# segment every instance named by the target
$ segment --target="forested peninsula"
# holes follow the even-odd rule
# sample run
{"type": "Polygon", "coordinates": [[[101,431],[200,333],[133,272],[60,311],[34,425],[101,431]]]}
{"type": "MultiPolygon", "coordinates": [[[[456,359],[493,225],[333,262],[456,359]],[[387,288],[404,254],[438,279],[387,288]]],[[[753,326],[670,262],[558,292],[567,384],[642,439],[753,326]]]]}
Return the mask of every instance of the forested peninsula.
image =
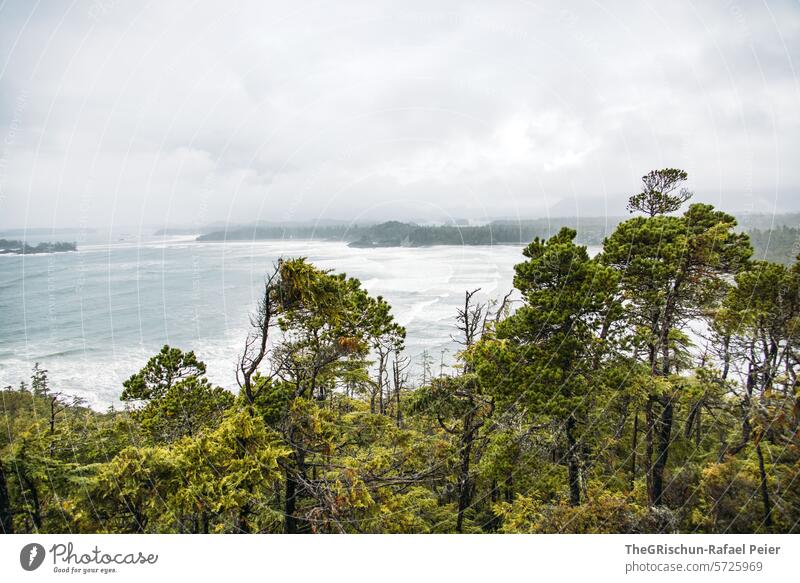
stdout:
{"type": "MultiPolygon", "coordinates": [[[[263,225],[247,226],[209,232],[198,237],[198,241],[274,240],[311,240],[344,241],[351,247],[362,248],[397,247],[424,247],[440,245],[524,245],[536,238],[549,238],[565,226],[576,230],[576,243],[591,246],[601,246],[604,240],[625,219],[620,217],[559,218],[512,221],[495,221],[482,226],[459,225],[421,225],[397,221],[389,221],[374,225],[263,225]]],[[[773,227],[766,216],[748,216],[736,228],[749,234],[756,257],[785,264],[791,263],[800,250],[800,217],[794,213],[780,216],[784,223],[773,227]]]]}
{"type": "Polygon", "coordinates": [[[570,226],[526,243],[515,269],[513,294],[482,303],[476,290],[463,290],[463,306],[453,314],[453,340],[460,348],[457,368],[446,371],[424,362],[421,377],[413,378],[403,348],[407,335],[384,298],[370,295],[356,278],[317,268],[304,258],[286,258],[265,269],[264,283],[250,320],[237,360],[237,387],[217,387],[208,380],[202,355],[167,345],[122,384],[120,406],[98,413],[51,384],[45,366],[35,365],[30,381],[0,391],[4,429],[0,434],[0,529],[7,533],[674,533],[800,533],[800,265],[759,260],[733,216],[692,199],[683,170],[667,168],[648,173],[627,205],[632,214],[605,236],[600,253],[590,255],[570,226]]]}
{"type": "Polygon", "coordinates": [[[72,251],[77,251],[77,244],[69,242],[42,242],[35,245],[30,245],[23,241],[17,240],[0,239],[0,254],[15,254],[19,255],[26,254],[49,253],[72,251]]]}
{"type": "Polygon", "coordinates": [[[324,225],[320,226],[276,225],[264,225],[237,227],[227,230],[211,232],[197,237],[201,241],[283,239],[311,239],[345,241],[352,247],[392,247],[397,246],[420,247],[436,245],[524,245],[537,237],[548,237],[564,226],[576,229],[578,240],[584,244],[600,245],[603,239],[622,219],[617,217],[580,219],[572,218],[536,219],[517,221],[496,221],[480,226],[458,225],[425,225],[396,221],[389,221],[373,225],[324,225]]]}

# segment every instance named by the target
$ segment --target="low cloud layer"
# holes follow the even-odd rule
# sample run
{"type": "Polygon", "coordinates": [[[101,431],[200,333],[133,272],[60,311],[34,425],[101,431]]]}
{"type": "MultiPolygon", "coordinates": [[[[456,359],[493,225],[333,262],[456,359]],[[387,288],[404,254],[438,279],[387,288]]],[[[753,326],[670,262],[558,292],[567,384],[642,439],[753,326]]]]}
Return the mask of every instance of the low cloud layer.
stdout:
{"type": "Polygon", "coordinates": [[[261,220],[366,219],[403,218],[432,219],[619,214],[645,171],[666,166],[685,167],[698,198],[735,211],[776,212],[800,209],[800,83],[792,57],[800,54],[800,12],[796,2],[640,3],[421,2],[135,3],[96,0],[85,3],[4,2],[0,13],[0,227],[169,226],[261,220]]]}

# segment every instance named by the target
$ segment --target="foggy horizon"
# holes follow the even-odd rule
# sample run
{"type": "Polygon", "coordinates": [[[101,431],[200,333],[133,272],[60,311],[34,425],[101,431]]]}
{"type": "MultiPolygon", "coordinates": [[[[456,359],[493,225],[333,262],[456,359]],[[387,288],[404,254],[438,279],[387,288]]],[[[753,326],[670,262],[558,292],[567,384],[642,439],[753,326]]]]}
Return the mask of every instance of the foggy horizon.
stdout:
{"type": "Polygon", "coordinates": [[[641,176],[654,168],[685,168],[696,199],[733,212],[775,213],[799,210],[799,87],[792,58],[800,47],[800,28],[793,3],[696,6],[690,3],[597,6],[442,4],[351,3],[344,6],[237,3],[221,11],[211,3],[138,6],[98,2],[74,7],[6,2],[0,10],[0,229],[62,227],[102,228],[123,223],[175,227],[200,224],[332,220],[373,221],[427,217],[432,220],[624,215],[626,197],[637,191],[641,176]]]}
{"type": "MultiPolygon", "coordinates": [[[[120,221],[113,224],[89,224],[85,225],[73,224],[56,225],[37,224],[18,226],[9,225],[0,227],[0,237],[7,235],[22,236],[25,232],[41,235],[51,231],[56,235],[60,232],[71,233],[82,232],[105,232],[116,233],[121,231],[134,232],[138,230],[147,235],[163,230],[175,230],[204,232],[264,225],[303,227],[334,225],[338,226],[347,225],[357,226],[372,225],[393,221],[423,225],[449,225],[460,227],[487,225],[493,222],[521,222],[546,220],[553,221],[553,227],[559,226],[558,219],[569,219],[586,220],[607,219],[614,222],[632,216],[623,210],[613,213],[530,215],[510,216],[500,215],[483,217],[479,219],[454,215],[442,215],[438,217],[408,216],[368,216],[355,220],[335,217],[323,218],[291,218],[271,220],[267,218],[249,221],[245,220],[237,221],[212,220],[202,224],[182,223],[177,221],[166,223],[151,222],[135,223],[120,221]]],[[[732,214],[739,219],[750,217],[775,217],[775,226],[795,224],[782,221],[780,217],[793,217],[800,214],[800,210],[792,209],[780,210],[772,213],[745,209],[735,211],[719,205],[718,209],[732,214]]],[[[693,202],[707,202],[700,200],[693,200],[693,202]]]]}

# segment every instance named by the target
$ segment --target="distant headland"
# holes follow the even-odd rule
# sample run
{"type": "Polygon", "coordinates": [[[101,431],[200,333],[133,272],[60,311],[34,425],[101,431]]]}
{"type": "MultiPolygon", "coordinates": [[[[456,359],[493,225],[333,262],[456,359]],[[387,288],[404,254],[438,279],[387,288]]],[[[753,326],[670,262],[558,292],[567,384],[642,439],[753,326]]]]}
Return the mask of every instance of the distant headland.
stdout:
{"type": "MultiPolygon", "coordinates": [[[[480,225],[471,225],[464,221],[435,225],[390,220],[377,224],[356,224],[327,222],[319,224],[297,224],[265,223],[232,226],[225,229],[213,228],[198,237],[197,241],[313,240],[345,242],[349,247],[359,248],[406,247],[425,247],[443,245],[526,245],[535,238],[548,238],[565,226],[577,230],[576,242],[590,246],[601,246],[604,240],[626,217],[620,216],[602,217],[554,217],[516,220],[501,219],[480,225]]],[[[749,233],[757,257],[785,264],[791,263],[800,251],[800,213],[775,214],[741,213],[737,218],[738,230],[749,233]]]]}
{"type": "Polygon", "coordinates": [[[0,239],[0,254],[11,254],[20,255],[35,254],[77,251],[77,244],[73,242],[42,242],[35,245],[30,245],[23,241],[17,240],[0,239]]]}

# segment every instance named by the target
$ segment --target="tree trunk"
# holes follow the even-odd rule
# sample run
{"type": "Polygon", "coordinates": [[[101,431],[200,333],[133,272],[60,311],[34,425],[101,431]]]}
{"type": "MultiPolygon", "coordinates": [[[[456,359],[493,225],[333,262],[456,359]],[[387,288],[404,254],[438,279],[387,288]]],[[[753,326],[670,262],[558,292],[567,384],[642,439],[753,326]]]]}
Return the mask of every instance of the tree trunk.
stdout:
{"type": "Polygon", "coordinates": [[[32,517],[34,527],[37,533],[41,528],[42,524],[40,500],[39,499],[38,491],[34,483],[24,474],[22,478],[27,489],[29,490],[33,507],[31,514],[31,519],[32,517]]]}
{"type": "Polygon", "coordinates": [[[702,439],[702,401],[701,404],[698,408],[696,416],[695,425],[696,429],[695,434],[695,447],[699,450],[702,439]]]}
{"type": "Polygon", "coordinates": [[[58,397],[54,396],[50,398],[50,409],[49,432],[50,439],[49,450],[49,455],[52,459],[54,457],[55,447],[54,437],[55,427],[55,421],[57,412],[56,408],[57,398],[58,397]]]}
{"type": "Polygon", "coordinates": [[[284,534],[293,534],[297,533],[297,523],[296,518],[294,515],[296,508],[296,482],[290,471],[287,468],[286,475],[285,497],[284,510],[285,517],[284,528],[284,534]]]}
{"type": "MultiPolygon", "coordinates": [[[[300,483],[293,472],[296,471],[299,476],[305,478],[306,474],[305,457],[305,451],[300,447],[296,445],[293,457],[296,468],[291,468],[291,462],[285,473],[286,478],[284,512],[285,513],[284,532],[287,534],[295,534],[299,532],[298,521],[296,514],[297,500],[300,493],[298,487],[300,483]]],[[[290,434],[292,440],[294,440],[294,430],[290,434]]]]}
{"type": "Polygon", "coordinates": [[[4,469],[1,461],[0,464],[0,533],[5,534],[13,534],[13,524],[9,497],[4,469]]]}
{"type": "Polygon", "coordinates": [[[646,432],[645,436],[646,444],[646,449],[643,463],[643,467],[646,478],[646,483],[649,503],[652,505],[654,500],[653,493],[653,481],[652,464],[654,445],[654,431],[655,427],[654,410],[653,411],[655,397],[651,396],[648,399],[645,410],[646,422],[646,432]]]}
{"type": "Polygon", "coordinates": [[[577,445],[574,434],[575,428],[575,419],[573,415],[569,415],[566,424],[566,432],[568,444],[568,450],[567,454],[568,462],[568,474],[570,494],[570,506],[579,506],[581,501],[580,484],[580,470],[578,458],[577,445]]]}
{"type": "Polygon", "coordinates": [[[398,428],[402,427],[401,395],[401,390],[402,382],[400,368],[397,359],[397,352],[393,364],[393,374],[394,388],[396,413],[396,422],[398,428]]]}
{"type": "Polygon", "coordinates": [[[653,466],[653,505],[658,506],[663,505],[663,477],[668,458],[669,448],[671,441],[671,433],[673,421],[673,403],[671,397],[667,397],[664,403],[660,421],[659,434],[659,442],[658,455],[653,466]]]}
{"type": "Polygon", "coordinates": [[[472,482],[470,479],[469,470],[472,459],[472,447],[475,442],[475,436],[483,423],[474,424],[472,413],[468,413],[464,418],[464,424],[461,436],[461,470],[458,480],[458,519],[456,522],[456,532],[462,532],[464,524],[464,513],[472,501],[472,482]]]}
{"type": "Polygon", "coordinates": [[[473,438],[475,429],[472,426],[472,415],[467,415],[464,424],[461,452],[461,469],[458,481],[458,510],[456,531],[461,533],[463,529],[463,524],[464,512],[469,507],[471,499],[470,478],[469,474],[470,468],[471,451],[474,439],[473,438]]]}
{"type": "MultiPolygon", "coordinates": [[[[238,533],[249,533],[250,531],[249,517],[251,513],[251,507],[249,499],[239,508],[236,519],[236,525],[238,533]]],[[[240,459],[247,455],[247,438],[238,437],[236,438],[237,448],[237,457],[240,459]]],[[[245,484],[246,492],[251,493],[252,491],[252,483],[248,480],[245,484]]],[[[252,415],[252,406],[250,409],[252,415]]]]}
{"type": "Polygon", "coordinates": [[[731,358],[730,353],[730,335],[725,335],[723,339],[723,367],[721,377],[723,381],[727,380],[730,368],[730,362],[731,358]]]}
{"type": "Polygon", "coordinates": [[[378,410],[381,415],[385,415],[384,385],[382,377],[381,381],[378,386],[378,410]]]}
{"type": "MultiPolygon", "coordinates": [[[[384,354],[383,350],[379,350],[378,357],[378,372],[376,384],[378,401],[378,412],[382,415],[384,415],[386,411],[386,407],[384,397],[384,392],[385,378],[388,373],[387,369],[388,353],[384,354]]],[[[371,405],[371,413],[375,414],[374,405],[371,405]]]]}
{"type": "Polygon", "coordinates": [[[237,532],[241,534],[247,534],[251,532],[249,521],[249,515],[251,511],[249,502],[245,502],[239,510],[237,518],[237,532]]]}
{"type": "Polygon", "coordinates": [[[772,519],[771,515],[772,509],[768,489],[767,478],[762,450],[759,441],[756,446],[756,450],[759,464],[760,482],[760,488],[764,512],[764,525],[769,533],[772,529],[772,519]]]}
{"type": "Polygon", "coordinates": [[[635,410],[633,429],[631,452],[631,487],[632,489],[635,482],[636,474],[637,452],[639,412],[635,410]]]}

